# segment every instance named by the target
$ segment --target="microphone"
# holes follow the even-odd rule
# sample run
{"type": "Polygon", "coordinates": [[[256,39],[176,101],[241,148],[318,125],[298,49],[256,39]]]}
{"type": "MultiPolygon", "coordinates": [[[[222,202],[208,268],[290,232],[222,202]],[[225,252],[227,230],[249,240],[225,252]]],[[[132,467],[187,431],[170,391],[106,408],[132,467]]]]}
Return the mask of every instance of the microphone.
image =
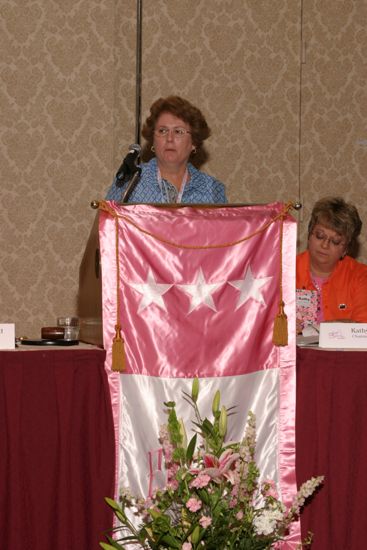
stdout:
{"type": "Polygon", "coordinates": [[[138,144],[133,144],[129,146],[129,151],[122,163],[116,174],[116,186],[120,187],[138,170],[137,161],[140,155],[141,151],[141,146],[138,144]]]}

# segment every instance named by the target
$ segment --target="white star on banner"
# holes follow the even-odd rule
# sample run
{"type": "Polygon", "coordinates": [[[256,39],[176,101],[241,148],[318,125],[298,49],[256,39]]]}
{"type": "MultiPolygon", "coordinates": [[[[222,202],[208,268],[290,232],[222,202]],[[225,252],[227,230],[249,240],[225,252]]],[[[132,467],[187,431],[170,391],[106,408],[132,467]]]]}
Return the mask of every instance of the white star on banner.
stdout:
{"type": "Polygon", "coordinates": [[[224,283],[206,283],[201,267],[196,276],[196,282],[193,284],[184,284],[176,285],[180,288],[186,293],[190,295],[191,299],[190,308],[188,313],[191,313],[194,309],[198,308],[201,304],[205,305],[210,308],[214,311],[217,311],[213,300],[212,295],[218,287],[224,283]]]}
{"type": "Polygon", "coordinates": [[[149,268],[147,279],[146,283],[130,283],[128,284],[138,292],[144,296],[140,302],[138,312],[140,312],[145,308],[151,304],[156,304],[160,307],[166,311],[166,307],[162,296],[174,285],[170,284],[165,284],[157,283],[154,277],[152,270],[149,268]]]}
{"type": "Polygon", "coordinates": [[[244,304],[245,302],[251,298],[264,305],[265,305],[264,298],[262,294],[261,289],[272,277],[264,277],[254,278],[250,266],[249,266],[247,270],[243,279],[232,281],[228,281],[230,285],[234,287],[241,292],[237,304],[236,310],[244,304]]]}

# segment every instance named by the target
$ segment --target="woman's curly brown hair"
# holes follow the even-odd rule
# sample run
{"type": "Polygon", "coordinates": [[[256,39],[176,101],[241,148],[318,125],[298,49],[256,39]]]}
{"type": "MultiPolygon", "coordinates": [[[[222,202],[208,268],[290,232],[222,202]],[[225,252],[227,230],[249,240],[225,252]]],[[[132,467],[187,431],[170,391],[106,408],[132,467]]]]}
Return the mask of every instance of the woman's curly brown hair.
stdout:
{"type": "Polygon", "coordinates": [[[142,135],[145,139],[146,143],[143,148],[142,157],[142,161],[147,161],[154,156],[151,150],[153,142],[155,125],[159,117],[162,113],[168,112],[184,121],[190,126],[192,141],[197,151],[191,154],[190,158],[190,162],[198,168],[208,160],[209,156],[202,142],[210,136],[211,131],[201,111],[188,101],[178,96],[167,96],[169,97],[157,99],[150,107],[150,113],[145,122],[142,131],[142,135]]]}

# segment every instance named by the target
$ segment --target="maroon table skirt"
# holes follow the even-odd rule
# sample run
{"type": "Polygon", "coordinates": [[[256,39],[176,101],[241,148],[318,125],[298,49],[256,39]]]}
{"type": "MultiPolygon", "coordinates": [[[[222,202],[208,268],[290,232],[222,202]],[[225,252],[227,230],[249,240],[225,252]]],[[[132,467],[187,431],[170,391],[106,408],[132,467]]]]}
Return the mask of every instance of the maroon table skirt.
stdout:
{"type": "MultiPolygon", "coordinates": [[[[60,350],[0,352],[0,527],[1,547],[18,550],[98,550],[104,531],[112,525],[112,516],[103,498],[114,494],[114,435],[109,391],[104,365],[104,350],[60,350]]],[[[313,550],[361,550],[366,547],[367,487],[367,352],[339,352],[305,349],[297,349],[297,373],[296,464],[298,485],[313,475],[325,474],[324,486],[304,510],[301,523],[303,537],[310,529],[314,534],[313,550]]]]}
{"type": "Polygon", "coordinates": [[[0,351],[0,547],[12,550],[100,550],[99,541],[104,540],[103,531],[111,527],[112,519],[110,511],[104,501],[104,496],[113,496],[114,484],[114,439],[110,397],[104,366],[105,351],[97,349],[47,350],[42,351],[0,351]]]}
{"type": "Polygon", "coordinates": [[[321,474],[325,476],[324,486],[314,497],[311,504],[305,507],[301,522],[303,537],[310,529],[314,534],[313,550],[362,550],[367,547],[367,368],[367,352],[349,351],[328,351],[315,349],[297,349],[296,463],[297,480],[299,484],[312,476],[321,474]]]}

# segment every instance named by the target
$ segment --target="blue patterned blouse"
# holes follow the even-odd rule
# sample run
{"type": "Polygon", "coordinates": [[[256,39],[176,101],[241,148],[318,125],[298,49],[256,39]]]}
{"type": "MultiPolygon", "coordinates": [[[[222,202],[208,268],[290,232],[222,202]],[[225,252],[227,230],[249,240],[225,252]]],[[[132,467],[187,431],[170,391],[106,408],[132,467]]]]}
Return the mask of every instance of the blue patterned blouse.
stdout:
{"type": "MultiPolygon", "coordinates": [[[[148,162],[140,164],[142,170],[140,178],[128,198],[128,203],[165,203],[172,202],[171,196],[174,196],[175,187],[164,179],[160,183],[157,176],[158,172],[157,161],[155,157],[148,162]]],[[[182,203],[197,204],[223,204],[227,203],[224,184],[207,174],[196,169],[192,164],[188,163],[189,178],[184,188],[181,200],[182,203]]],[[[127,185],[126,183],[121,187],[116,187],[116,178],[107,193],[106,199],[109,200],[121,201],[127,185]]]]}

